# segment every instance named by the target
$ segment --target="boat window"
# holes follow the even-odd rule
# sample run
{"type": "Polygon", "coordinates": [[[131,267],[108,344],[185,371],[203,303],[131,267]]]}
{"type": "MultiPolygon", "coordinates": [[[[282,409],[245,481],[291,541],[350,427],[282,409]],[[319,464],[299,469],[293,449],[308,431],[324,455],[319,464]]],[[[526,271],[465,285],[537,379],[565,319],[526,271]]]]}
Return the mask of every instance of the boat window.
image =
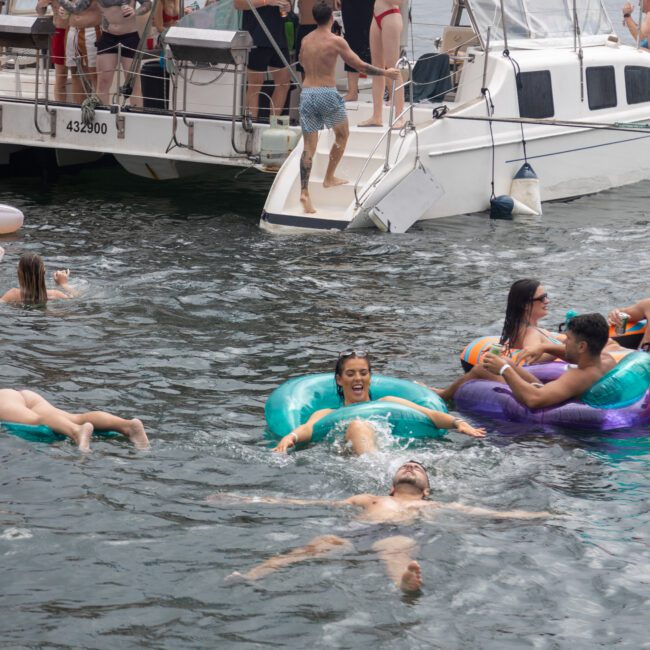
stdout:
{"type": "Polygon", "coordinates": [[[542,71],[523,72],[518,74],[518,97],[520,117],[537,119],[554,117],[554,106],[550,71],[544,70],[542,71]]]}
{"type": "Polygon", "coordinates": [[[625,66],[625,73],[626,96],[628,104],[633,104],[650,101],[650,68],[641,66],[625,66]]]}
{"type": "Polygon", "coordinates": [[[615,72],[613,66],[598,66],[586,68],[587,91],[589,108],[595,110],[617,106],[617,101],[615,81],[615,72]]]}

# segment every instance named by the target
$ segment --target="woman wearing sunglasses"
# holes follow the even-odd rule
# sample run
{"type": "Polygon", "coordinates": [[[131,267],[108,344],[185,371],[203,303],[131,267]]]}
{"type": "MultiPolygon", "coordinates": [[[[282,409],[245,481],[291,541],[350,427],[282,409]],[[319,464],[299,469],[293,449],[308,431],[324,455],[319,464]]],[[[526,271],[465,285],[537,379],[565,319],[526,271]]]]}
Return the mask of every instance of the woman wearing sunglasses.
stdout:
{"type": "MultiPolygon", "coordinates": [[[[343,406],[347,406],[371,401],[370,391],[372,370],[370,360],[366,351],[348,350],[339,355],[335,369],[335,379],[339,396],[343,406]]],[[[418,405],[408,400],[397,397],[388,396],[381,398],[381,401],[389,401],[405,405],[427,415],[436,427],[443,429],[455,428],[460,432],[473,437],[485,437],[484,429],[477,429],[462,420],[451,415],[418,405]]],[[[372,424],[368,420],[355,419],[346,427],[345,440],[349,442],[354,452],[358,455],[371,452],[376,450],[376,433],[372,424]]],[[[315,424],[335,409],[327,408],[314,411],[307,421],[282,438],[273,451],[285,452],[296,444],[310,442],[315,424]]]]}
{"type": "MultiPolygon", "coordinates": [[[[507,355],[510,351],[523,349],[538,350],[547,344],[558,345],[563,344],[564,334],[554,335],[539,326],[538,322],[548,315],[548,309],[550,302],[549,296],[542,284],[537,279],[521,279],[512,284],[508,295],[506,311],[500,342],[503,347],[503,353],[507,355]]],[[[477,363],[471,370],[457,379],[445,389],[434,389],[444,400],[450,400],[461,385],[467,381],[474,379],[494,379],[494,375],[477,363]]],[[[556,358],[548,354],[535,354],[535,362],[542,362],[550,361],[556,358]]],[[[531,359],[524,353],[520,360],[531,359]]]]}

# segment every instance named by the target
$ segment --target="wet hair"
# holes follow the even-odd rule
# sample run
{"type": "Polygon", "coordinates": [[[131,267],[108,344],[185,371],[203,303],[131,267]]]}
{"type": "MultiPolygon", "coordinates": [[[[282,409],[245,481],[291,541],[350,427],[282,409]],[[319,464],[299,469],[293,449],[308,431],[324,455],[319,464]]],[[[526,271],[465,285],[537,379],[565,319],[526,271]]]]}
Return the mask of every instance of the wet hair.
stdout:
{"type": "Polygon", "coordinates": [[[332,8],[325,2],[322,1],[315,3],[312,9],[312,15],[317,25],[326,25],[329,21],[332,16],[332,8]]]}
{"type": "MultiPolygon", "coordinates": [[[[354,351],[352,351],[348,354],[343,353],[338,357],[334,372],[335,372],[335,378],[342,376],[345,364],[349,359],[360,358],[365,359],[367,363],[369,372],[371,375],[372,371],[370,358],[368,354],[359,355],[354,351]]],[[[342,402],[344,399],[344,395],[343,388],[335,381],[338,395],[342,402]]]]}
{"type": "Polygon", "coordinates": [[[541,284],[539,280],[533,279],[522,279],[516,281],[511,285],[508,296],[505,318],[500,340],[501,345],[513,345],[522,326],[526,323],[527,315],[533,300],[536,290],[541,284]]]}
{"type": "Polygon", "coordinates": [[[573,317],[569,322],[566,329],[572,333],[578,341],[584,341],[587,345],[590,355],[597,356],[601,353],[609,338],[609,326],[605,318],[600,313],[589,313],[573,317]]]}
{"type": "Polygon", "coordinates": [[[17,274],[20,288],[21,301],[26,304],[43,304],[47,302],[47,291],[45,281],[45,267],[42,258],[37,254],[29,252],[21,254],[17,270],[17,274]]]}

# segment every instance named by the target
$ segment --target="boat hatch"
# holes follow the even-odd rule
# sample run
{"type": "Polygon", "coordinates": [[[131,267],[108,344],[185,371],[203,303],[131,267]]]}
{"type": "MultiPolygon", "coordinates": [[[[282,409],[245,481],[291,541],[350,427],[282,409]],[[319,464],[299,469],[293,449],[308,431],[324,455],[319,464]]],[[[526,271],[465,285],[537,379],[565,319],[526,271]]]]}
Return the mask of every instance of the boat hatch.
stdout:
{"type": "Polygon", "coordinates": [[[5,14],[0,14],[0,46],[15,48],[23,48],[47,50],[49,46],[49,37],[56,32],[51,17],[14,16],[5,14]]]}
{"type": "Polygon", "coordinates": [[[165,44],[169,46],[174,58],[180,61],[188,61],[197,63],[246,65],[248,54],[254,45],[249,33],[245,31],[234,31],[190,28],[174,26],[169,29],[164,38],[165,44]]]}

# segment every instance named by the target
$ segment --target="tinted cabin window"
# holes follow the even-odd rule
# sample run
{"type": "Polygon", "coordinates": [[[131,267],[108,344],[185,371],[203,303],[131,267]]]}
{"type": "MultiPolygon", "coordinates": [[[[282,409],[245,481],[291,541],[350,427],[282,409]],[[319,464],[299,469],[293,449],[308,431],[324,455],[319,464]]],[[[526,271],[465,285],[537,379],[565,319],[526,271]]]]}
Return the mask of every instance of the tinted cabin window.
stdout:
{"type": "Polygon", "coordinates": [[[638,66],[625,66],[625,73],[626,96],[628,105],[650,101],[650,68],[638,66]]]}
{"type": "Polygon", "coordinates": [[[614,66],[600,66],[587,68],[586,73],[588,101],[590,110],[595,110],[617,106],[614,66]]]}
{"type": "Polygon", "coordinates": [[[554,117],[554,106],[550,71],[535,71],[533,72],[523,72],[518,74],[518,100],[520,117],[536,119],[554,117]]]}

